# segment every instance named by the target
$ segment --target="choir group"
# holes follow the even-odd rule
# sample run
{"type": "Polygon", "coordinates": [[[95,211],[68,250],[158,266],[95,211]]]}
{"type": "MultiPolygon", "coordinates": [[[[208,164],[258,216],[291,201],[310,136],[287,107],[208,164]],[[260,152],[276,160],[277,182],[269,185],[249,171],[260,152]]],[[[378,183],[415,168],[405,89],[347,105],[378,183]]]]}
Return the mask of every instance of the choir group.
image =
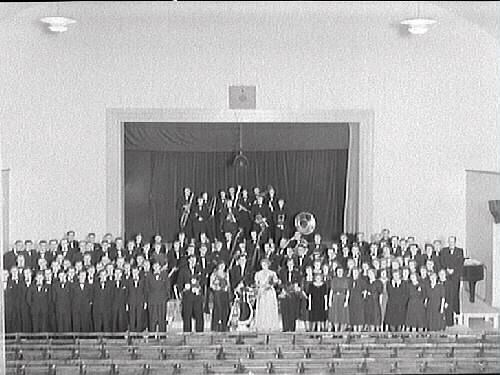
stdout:
{"type": "Polygon", "coordinates": [[[457,247],[455,237],[449,237],[445,248],[439,239],[420,247],[414,237],[401,238],[384,229],[367,241],[362,232],[352,236],[342,233],[338,241],[326,244],[318,233],[307,235],[293,226],[293,218],[288,211],[284,199],[277,197],[272,186],[263,193],[256,187],[251,193],[239,186],[232,187],[209,200],[206,192],[195,199],[193,192],[187,187],[178,202],[179,232],[174,241],[167,244],[158,234],[149,242],[140,234],[127,241],[107,233],[99,243],[94,233],[89,233],[84,240],[76,240],[74,231],[69,231],[62,240],[19,241],[3,257],[6,332],[143,332],[164,332],[174,319],[182,319],[184,332],[204,331],[205,313],[211,316],[210,330],[242,329],[295,331],[300,320],[308,331],[414,330],[423,331],[442,330],[454,324],[454,315],[460,313],[459,290],[464,258],[463,249],[457,247]]]}

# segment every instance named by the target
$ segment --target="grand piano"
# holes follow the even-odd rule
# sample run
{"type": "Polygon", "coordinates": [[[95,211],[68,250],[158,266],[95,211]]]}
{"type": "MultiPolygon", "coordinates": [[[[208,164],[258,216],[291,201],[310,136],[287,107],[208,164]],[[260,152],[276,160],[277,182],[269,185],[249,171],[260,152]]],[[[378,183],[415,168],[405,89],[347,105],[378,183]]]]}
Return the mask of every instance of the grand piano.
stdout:
{"type": "Polygon", "coordinates": [[[462,276],[462,280],[469,283],[469,299],[471,303],[475,303],[475,288],[478,281],[484,280],[484,265],[478,261],[473,259],[468,258],[464,260],[464,264],[462,276]]]}

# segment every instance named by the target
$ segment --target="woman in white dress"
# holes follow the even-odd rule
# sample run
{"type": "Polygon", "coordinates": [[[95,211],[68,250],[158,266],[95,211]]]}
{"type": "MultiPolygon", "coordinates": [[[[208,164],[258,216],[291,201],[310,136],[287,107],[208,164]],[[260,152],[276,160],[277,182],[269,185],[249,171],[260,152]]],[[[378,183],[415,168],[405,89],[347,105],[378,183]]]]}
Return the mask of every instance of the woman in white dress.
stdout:
{"type": "Polygon", "coordinates": [[[279,280],[275,272],[269,269],[270,261],[266,258],[261,261],[262,270],[258,271],[255,275],[255,279],[257,291],[257,295],[255,317],[255,329],[258,331],[280,331],[280,322],[278,312],[278,305],[276,293],[274,286],[279,282],[279,280]]]}

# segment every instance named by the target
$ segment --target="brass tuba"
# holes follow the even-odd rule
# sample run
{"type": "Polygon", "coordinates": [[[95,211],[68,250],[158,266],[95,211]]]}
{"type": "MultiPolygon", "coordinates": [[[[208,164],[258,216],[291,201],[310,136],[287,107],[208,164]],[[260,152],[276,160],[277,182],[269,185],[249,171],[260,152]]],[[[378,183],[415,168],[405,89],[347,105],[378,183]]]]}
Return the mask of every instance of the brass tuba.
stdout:
{"type": "Polygon", "coordinates": [[[313,214],[308,212],[301,212],[295,216],[294,223],[297,230],[297,231],[303,235],[308,235],[314,232],[314,231],[316,227],[316,220],[313,214]]]}

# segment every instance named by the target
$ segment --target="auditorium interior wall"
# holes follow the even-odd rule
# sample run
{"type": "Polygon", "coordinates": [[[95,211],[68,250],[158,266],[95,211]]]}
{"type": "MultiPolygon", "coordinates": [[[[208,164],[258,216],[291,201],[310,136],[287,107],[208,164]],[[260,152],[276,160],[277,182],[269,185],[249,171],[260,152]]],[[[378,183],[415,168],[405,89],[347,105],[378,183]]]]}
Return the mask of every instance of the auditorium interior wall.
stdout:
{"type": "Polygon", "coordinates": [[[0,80],[1,168],[10,168],[10,240],[59,237],[70,227],[80,235],[94,230],[100,237],[106,230],[106,110],[110,108],[188,108],[227,109],[227,85],[238,84],[257,85],[257,109],[307,111],[331,109],[370,110],[374,111],[373,220],[371,231],[386,227],[401,235],[414,234],[419,241],[456,234],[460,246],[465,244],[466,222],[466,169],[498,171],[498,39],[481,28],[438,7],[429,5],[428,12],[440,21],[437,27],[422,37],[409,37],[393,24],[408,16],[409,9],[403,3],[317,4],[253,3],[245,4],[153,3],[123,5],[115,3],[72,2],[64,5],[68,15],[79,19],[68,32],[58,35],[48,33],[36,20],[51,11],[52,3],[37,4],[0,21],[0,80]]]}

